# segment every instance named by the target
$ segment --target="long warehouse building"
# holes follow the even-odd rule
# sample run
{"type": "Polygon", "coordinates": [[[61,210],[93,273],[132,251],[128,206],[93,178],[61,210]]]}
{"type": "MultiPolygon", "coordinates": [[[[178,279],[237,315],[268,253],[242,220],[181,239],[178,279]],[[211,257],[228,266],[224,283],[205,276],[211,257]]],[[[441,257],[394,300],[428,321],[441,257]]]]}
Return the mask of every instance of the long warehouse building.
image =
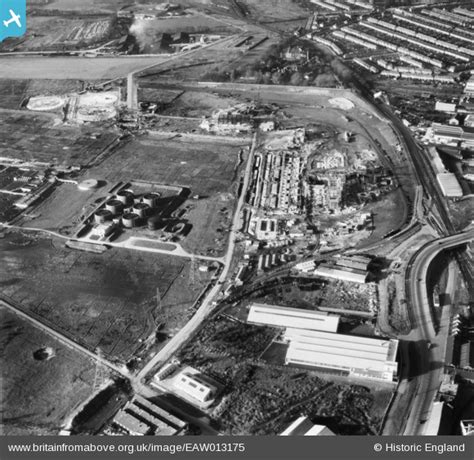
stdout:
{"type": "Polygon", "coordinates": [[[321,331],[313,331],[289,328],[285,331],[285,339],[289,341],[289,344],[285,360],[285,364],[293,364],[311,367],[347,376],[359,377],[374,380],[392,382],[397,372],[396,356],[398,347],[398,339],[380,339],[332,333],[321,331]]]}
{"type": "Polygon", "coordinates": [[[337,332],[339,321],[339,316],[333,315],[328,315],[323,312],[318,312],[309,310],[254,303],[250,307],[247,319],[248,323],[278,327],[302,329],[317,330],[331,332],[337,332]]]}

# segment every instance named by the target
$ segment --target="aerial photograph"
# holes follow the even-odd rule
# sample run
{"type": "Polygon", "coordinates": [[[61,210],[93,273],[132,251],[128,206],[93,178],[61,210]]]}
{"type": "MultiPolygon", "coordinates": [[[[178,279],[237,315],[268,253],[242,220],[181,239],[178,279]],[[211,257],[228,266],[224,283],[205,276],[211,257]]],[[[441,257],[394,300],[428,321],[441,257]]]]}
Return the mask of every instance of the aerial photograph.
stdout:
{"type": "Polygon", "coordinates": [[[15,8],[26,0],[0,0],[0,434],[6,436],[194,436],[375,436],[449,435],[461,439],[474,433],[474,0],[27,0],[23,12],[15,8]]]}

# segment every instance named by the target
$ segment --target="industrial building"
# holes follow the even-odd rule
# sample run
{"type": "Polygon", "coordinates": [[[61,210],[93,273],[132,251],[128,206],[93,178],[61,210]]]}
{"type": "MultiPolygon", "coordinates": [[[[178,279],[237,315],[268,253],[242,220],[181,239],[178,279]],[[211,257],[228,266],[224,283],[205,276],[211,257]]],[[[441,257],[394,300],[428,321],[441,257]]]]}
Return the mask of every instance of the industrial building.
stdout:
{"type": "Polygon", "coordinates": [[[456,177],[453,173],[438,173],[437,176],[437,180],[443,193],[443,195],[449,198],[458,198],[463,196],[462,188],[458,181],[456,177]]]}
{"type": "Polygon", "coordinates": [[[171,414],[167,411],[138,395],[136,395],[132,400],[126,404],[124,408],[117,413],[113,420],[114,424],[130,435],[145,435],[149,434],[166,436],[167,435],[176,435],[183,431],[186,427],[187,423],[171,414]]]}
{"type": "Polygon", "coordinates": [[[467,82],[465,86],[464,93],[469,96],[474,96],[474,76],[471,76],[469,80],[467,82]]]}
{"type": "Polygon", "coordinates": [[[302,329],[336,332],[339,324],[339,316],[331,316],[321,312],[296,308],[283,307],[279,306],[254,303],[250,307],[247,322],[260,325],[265,325],[275,327],[280,327],[302,329]]]}
{"type": "Polygon", "coordinates": [[[288,328],[285,332],[285,338],[289,343],[284,363],[311,367],[346,376],[363,378],[388,382],[392,382],[397,372],[397,366],[396,357],[398,345],[398,340],[392,339],[380,339],[339,334],[322,331],[316,331],[288,328]]]}
{"type": "Polygon", "coordinates": [[[367,278],[367,271],[363,270],[359,270],[346,268],[334,265],[323,263],[314,270],[313,274],[325,278],[330,278],[344,281],[360,283],[361,284],[365,283],[367,278]]]}
{"type": "Polygon", "coordinates": [[[136,417],[122,410],[114,417],[113,422],[122,429],[127,432],[127,434],[134,436],[141,436],[149,434],[152,428],[147,424],[142,422],[136,417]]]}
{"type": "Polygon", "coordinates": [[[202,403],[206,402],[212,399],[215,395],[217,391],[217,388],[206,381],[196,374],[192,374],[188,372],[182,372],[176,382],[176,387],[181,390],[194,399],[202,403]]]}
{"type": "Polygon", "coordinates": [[[313,424],[313,422],[306,416],[300,416],[285,429],[279,436],[334,436],[334,433],[328,428],[324,425],[313,424]]]}
{"type": "Polygon", "coordinates": [[[432,131],[434,142],[441,144],[454,146],[458,146],[462,148],[474,148],[474,128],[469,127],[445,125],[437,123],[432,123],[432,131]]]}

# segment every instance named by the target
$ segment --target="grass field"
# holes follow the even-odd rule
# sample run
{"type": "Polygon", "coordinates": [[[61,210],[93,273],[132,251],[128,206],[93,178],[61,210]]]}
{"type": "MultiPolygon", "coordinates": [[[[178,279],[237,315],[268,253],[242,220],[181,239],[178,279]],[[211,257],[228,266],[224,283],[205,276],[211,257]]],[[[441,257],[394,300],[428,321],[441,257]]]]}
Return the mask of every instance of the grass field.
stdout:
{"type": "Polygon", "coordinates": [[[107,355],[125,362],[140,346],[139,340],[147,338],[161,325],[164,334],[172,335],[185,323],[191,313],[190,308],[206,282],[205,276],[196,277],[195,285],[188,285],[190,262],[186,259],[126,250],[110,250],[100,255],[65,249],[60,241],[34,238],[30,236],[10,233],[0,241],[0,286],[4,294],[14,299],[35,315],[92,349],[100,346],[107,355]],[[162,302],[157,303],[157,288],[162,302]]]}
{"type": "Polygon", "coordinates": [[[5,309],[0,307],[0,339],[2,351],[0,361],[2,372],[2,387],[1,398],[2,416],[0,431],[7,435],[24,435],[29,434],[40,435],[57,434],[65,417],[91,393],[94,376],[95,365],[90,359],[64,345],[5,309]],[[41,361],[34,358],[33,353],[42,347],[51,347],[56,355],[51,359],[41,361]]]}
{"type": "Polygon", "coordinates": [[[64,166],[79,165],[86,165],[116,138],[116,134],[105,132],[96,139],[91,136],[91,131],[86,128],[70,127],[53,127],[55,115],[30,112],[13,112],[0,110],[0,149],[2,157],[18,159],[24,161],[36,161],[64,166]]]}
{"type": "Polygon", "coordinates": [[[83,0],[79,3],[75,0],[50,0],[45,6],[43,1],[39,2],[39,4],[33,0],[29,2],[32,6],[36,6],[46,10],[75,11],[85,12],[83,11],[94,12],[114,12],[123,6],[129,4],[129,2],[122,0],[83,0]]]}
{"type": "Polygon", "coordinates": [[[230,143],[223,139],[204,141],[185,137],[172,139],[168,138],[159,138],[150,136],[125,144],[111,156],[90,171],[91,175],[111,182],[136,180],[149,181],[164,184],[190,187],[192,193],[207,196],[214,193],[225,192],[229,191],[234,179],[240,149],[248,146],[248,141],[242,140],[242,143],[230,143]]]}

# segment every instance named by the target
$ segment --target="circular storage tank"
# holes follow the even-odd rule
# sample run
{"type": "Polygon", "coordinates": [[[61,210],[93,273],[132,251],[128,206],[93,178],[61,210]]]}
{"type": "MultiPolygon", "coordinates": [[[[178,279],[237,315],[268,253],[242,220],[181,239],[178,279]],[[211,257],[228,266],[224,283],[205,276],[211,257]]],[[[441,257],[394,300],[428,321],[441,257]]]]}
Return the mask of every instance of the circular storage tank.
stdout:
{"type": "Polygon", "coordinates": [[[150,208],[147,204],[143,203],[138,203],[133,206],[133,213],[137,214],[140,218],[142,218],[146,217],[150,209],[150,208]]]}
{"type": "Polygon", "coordinates": [[[155,192],[151,192],[144,195],[143,200],[143,202],[152,208],[156,207],[158,203],[161,196],[160,194],[155,192]]]}
{"type": "Polygon", "coordinates": [[[138,224],[139,219],[140,219],[138,215],[134,213],[127,213],[122,216],[122,223],[125,228],[133,228],[137,226],[138,224]]]}
{"type": "Polygon", "coordinates": [[[94,218],[96,224],[100,224],[104,223],[109,220],[111,220],[113,216],[111,211],[110,211],[106,209],[100,209],[95,213],[94,218]]]}
{"type": "Polygon", "coordinates": [[[185,227],[185,223],[179,223],[175,225],[174,225],[171,230],[172,233],[179,233],[183,231],[185,227]]]}
{"type": "Polygon", "coordinates": [[[128,190],[122,190],[118,192],[117,193],[116,198],[122,203],[126,205],[132,204],[134,199],[134,193],[128,190]]]}
{"type": "Polygon", "coordinates": [[[105,206],[106,210],[110,211],[113,215],[116,215],[120,213],[123,209],[123,204],[120,200],[112,199],[107,202],[105,206]]]}
{"type": "Polygon", "coordinates": [[[96,189],[99,187],[99,183],[97,180],[93,179],[88,179],[86,180],[85,180],[78,185],[79,190],[83,191],[87,191],[96,189]]]}
{"type": "Polygon", "coordinates": [[[158,216],[153,216],[155,217],[150,217],[147,221],[147,225],[149,230],[157,230],[163,227],[164,225],[164,223],[162,219],[158,216]]]}

